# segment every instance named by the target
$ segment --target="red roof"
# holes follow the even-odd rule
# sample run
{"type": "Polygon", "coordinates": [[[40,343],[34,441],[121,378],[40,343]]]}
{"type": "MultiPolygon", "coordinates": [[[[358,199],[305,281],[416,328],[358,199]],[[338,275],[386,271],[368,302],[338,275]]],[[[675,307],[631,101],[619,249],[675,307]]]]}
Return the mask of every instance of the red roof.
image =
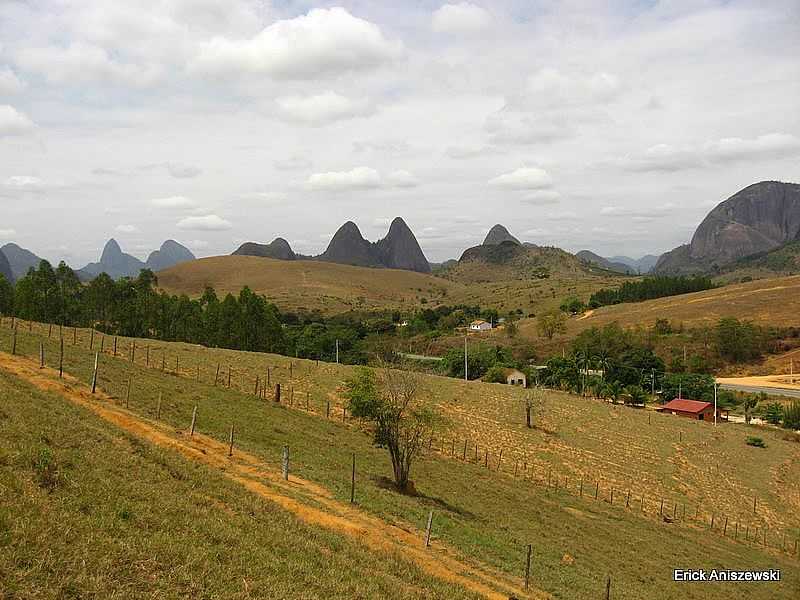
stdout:
{"type": "Polygon", "coordinates": [[[662,406],[659,410],[671,410],[683,412],[695,413],[699,414],[713,405],[709,402],[686,399],[674,399],[662,406]]]}

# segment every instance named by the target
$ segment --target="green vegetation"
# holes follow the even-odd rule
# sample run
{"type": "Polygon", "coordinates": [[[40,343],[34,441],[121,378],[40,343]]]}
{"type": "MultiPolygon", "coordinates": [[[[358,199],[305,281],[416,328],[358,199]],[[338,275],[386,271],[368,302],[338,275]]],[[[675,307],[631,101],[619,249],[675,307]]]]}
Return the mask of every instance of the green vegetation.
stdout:
{"type": "MultiPolygon", "coordinates": [[[[763,435],[769,446],[759,452],[741,453],[744,426],[731,425],[718,429],[666,415],[644,413],[544,391],[536,428],[525,428],[525,389],[425,376],[425,398],[450,419],[449,428],[433,445],[448,456],[451,440],[476,442],[489,451],[490,470],[475,462],[425,455],[413,466],[417,497],[395,493],[382,483],[392,467],[386,450],[372,447],[373,438],[352,427],[324,418],[326,398],[335,402],[337,387],[356,372],[353,367],[294,360],[291,379],[288,358],[155,341],[150,351],[181,357],[182,377],[144,368],[144,357],[137,353],[136,364],[106,356],[101,359],[101,387],[120,402],[131,374],[136,382],[130,405],[134,414],[153,420],[159,391],[167,392],[161,418],[171,431],[187,428],[194,405],[198,406],[198,431],[224,441],[232,423],[237,431],[236,446],[277,467],[283,445],[292,447],[293,473],[327,487],[336,499],[349,501],[351,454],[357,453],[357,508],[418,533],[434,509],[434,536],[466,559],[487,564],[502,576],[519,583],[526,543],[536,543],[534,586],[560,598],[590,599],[601,596],[606,572],[614,573],[614,598],[645,600],[679,596],[686,586],[671,582],[670,564],[682,561],[705,568],[778,566],[784,570],[784,581],[775,586],[743,584],[742,592],[757,600],[790,594],[798,584],[797,561],[774,548],[784,527],[792,540],[797,533],[797,515],[783,508],[781,495],[797,493],[796,460],[800,447],[767,430],[763,435]],[[310,393],[312,412],[260,400],[253,396],[253,382],[271,364],[273,381],[294,386],[299,399],[310,393]],[[718,524],[709,532],[711,510],[731,515],[731,521],[754,527],[769,523],[771,551],[723,536],[718,524]],[[687,504],[687,519],[700,506],[699,520],[666,525],[659,517],[659,497],[667,497],[667,506],[687,504]],[[235,366],[233,390],[210,385],[218,363],[235,366]],[[770,474],[770,465],[788,463],[788,470],[779,488],[770,474]],[[726,478],[703,467],[713,464],[726,465],[726,478]],[[600,480],[600,500],[588,497],[595,480],[600,480]],[[632,507],[626,510],[623,498],[626,489],[633,489],[632,507]],[[560,489],[545,487],[550,467],[560,489]],[[578,496],[578,480],[586,478],[586,495],[578,496]],[[752,515],[753,496],[765,510],[752,515]],[[611,487],[618,491],[613,507],[608,500],[611,487]],[[194,381],[195,366],[201,367],[201,382],[194,381]],[[499,448],[506,448],[502,463],[498,463],[499,448]],[[520,476],[514,477],[514,463],[519,462],[520,476]],[[643,511],[638,504],[641,492],[645,494],[643,511]],[[679,430],[685,442],[677,448],[679,430]]],[[[121,544],[112,554],[131,569],[154,556],[167,574],[179,564],[203,564],[192,580],[198,586],[216,574],[217,556],[248,556],[248,561],[226,561],[220,583],[210,582],[204,592],[224,597],[223,584],[259,581],[252,594],[294,596],[302,580],[300,564],[309,545],[300,533],[280,533],[283,520],[249,504],[283,514],[270,504],[242,497],[230,516],[213,501],[238,492],[206,468],[189,468],[185,486],[162,467],[157,485],[145,471],[141,483],[123,475],[141,468],[123,461],[117,453],[97,452],[97,426],[85,417],[74,435],[92,443],[92,460],[59,455],[59,447],[70,453],[71,438],[54,437],[56,465],[82,465],[68,473],[89,494],[98,493],[82,478],[120,476],[127,487],[105,489],[95,507],[109,507],[108,520],[124,508],[148,541],[131,550],[121,544]],[[140,526],[137,515],[164,515],[166,533],[156,536],[149,520],[140,526]],[[225,543],[239,532],[227,530],[231,523],[256,523],[241,541],[225,543]],[[175,557],[150,548],[160,540],[182,546],[175,557]],[[249,539],[270,548],[249,553],[249,539]],[[262,566],[278,562],[274,570],[262,566]],[[264,591],[270,583],[277,592],[264,591]]],[[[367,553],[353,554],[348,543],[328,565],[310,593],[335,597],[382,597],[374,588],[329,590],[325,587],[355,585],[368,573],[403,573],[404,594],[432,597],[456,597],[406,573],[407,566],[394,557],[377,566],[367,553]]],[[[79,331],[78,346],[67,345],[66,369],[88,382],[92,363],[88,331],[79,331]]],[[[32,333],[20,327],[18,352],[34,358],[42,341],[50,363],[58,346],[42,327],[32,333]]],[[[76,417],[62,417],[59,398],[49,397],[43,405],[64,433],[76,417]]],[[[731,597],[729,585],[706,585],[696,592],[698,599],[721,600],[731,597]]],[[[170,465],[183,463],[174,456],[131,442],[133,456],[166,455],[170,465]]],[[[58,534],[76,528],[77,512],[52,514],[63,524],[58,534]]],[[[170,593],[175,577],[159,582],[164,597],[186,596],[186,589],[170,593]]],[[[19,429],[34,437],[38,415],[31,415],[19,429]]],[[[9,347],[9,328],[0,328],[0,347],[9,347]]],[[[33,557],[50,541],[40,536],[33,557]]],[[[76,552],[93,552],[86,541],[76,552]]],[[[329,537],[320,530],[316,543],[329,537]]],[[[369,580],[363,586],[383,585],[369,580]]]]}
{"type": "Polygon", "coordinates": [[[563,313],[554,310],[541,313],[536,317],[536,326],[539,336],[552,340],[555,335],[566,333],[566,321],[563,313]]]}
{"type": "Polygon", "coordinates": [[[763,439],[764,438],[753,436],[748,436],[745,441],[746,444],[750,446],[762,448],[766,448],[766,444],[763,439]]]}
{"type": "Polygon", "coordinates": [[[375,444],[388,450],[391,459],[394,481],[398,489],[404,492],[416,492],[409,477],[412,464],[423,452],[424,444],[436,432],[437,414],[421,398],[420,382],[418,377],[412,373],[383,368],[378,376],[373,369],[360,368],[345,384],[345,397],[349,400],[348,407],[353,417],[364,419],[372,424],[375,444]]]}
{"type": "Polygon", "coordinates": [[[655,276],[636,281],[626,281],[617,289],[603,289],[591,294],[588,304],[590,308],[597,308],[601,306],[632,302],[636,302],[712,289],[714,285],[710,278],[699,276],[688,277],[682,276],[655,276]]]}

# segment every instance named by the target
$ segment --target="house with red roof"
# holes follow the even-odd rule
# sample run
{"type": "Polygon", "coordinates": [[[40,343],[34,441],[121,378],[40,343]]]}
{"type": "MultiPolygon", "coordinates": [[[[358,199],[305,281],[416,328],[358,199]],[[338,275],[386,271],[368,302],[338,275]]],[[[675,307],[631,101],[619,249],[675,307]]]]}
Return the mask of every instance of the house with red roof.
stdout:
{"type": "MultiPolygon", "coordinates": [[[[714,421],[714,405],[709,402],[686,399],[674,399],[658,408],[659,412],[677,415],[697,420],[701,420],[714,421]]],[[[727,420],[728,416],[728,410],[717,410],[717,418],[727,420]]]]}

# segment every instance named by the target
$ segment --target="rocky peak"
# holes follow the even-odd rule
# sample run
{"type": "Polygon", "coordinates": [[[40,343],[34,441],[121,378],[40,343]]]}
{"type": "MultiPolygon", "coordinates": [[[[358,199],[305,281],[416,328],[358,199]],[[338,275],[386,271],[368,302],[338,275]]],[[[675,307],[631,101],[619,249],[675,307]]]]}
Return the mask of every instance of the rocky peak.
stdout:
{"type": "Polygon", "coordinates": [[[160,249],[150,254],[146,263],[147,268],[157,272],[171,267],[183,262],[197,259],[189,249],[173,240],[167,240],[161,245],[160,249]]]}
{"type": "Polygon", "coordinates": [[[388,268],[411,270],[419,272],[430,272],[430,266],[414,234],[402,218],[396,217],[392,222],[386,237],[379,241],[376,246],[380,254],[381,263],[388,268]]]}
{"type": "Polygon", "coordinates": [[[370,242],[364,239],[357,225],[353,221],[348,221],[337,230],[326,250],[319,258],[326,261],[361,266],[380,266],[380,262],[377,258],[370,242]]]}
{"type": "Polygon", "coordinates": [[[498,245],[504,242],[512,242],[518,244],[520,244],[519,240],[512,235],[510,233],[507,228],[500,224],[495,224],[489,231],[484,240],[482,245],[498,245]]]}

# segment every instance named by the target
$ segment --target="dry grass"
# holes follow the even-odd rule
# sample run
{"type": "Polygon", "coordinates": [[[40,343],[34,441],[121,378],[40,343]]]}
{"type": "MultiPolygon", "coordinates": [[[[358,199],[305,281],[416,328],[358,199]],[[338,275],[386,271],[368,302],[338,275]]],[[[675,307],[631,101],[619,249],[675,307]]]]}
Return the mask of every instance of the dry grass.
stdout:
{"type": "MultiPolygon", "coordinates": [[[[351,367],[265,355],[139,340],[136,365],[104,356],[101,386],[124,403],[126,377],[132,373],[137,381],[130,409],[152,419],[159,390],[167,394],[162,420],[172,427],[186,428],[193,405],[200,405],[201,431],[223,441],[232,421],[236,424],[242,448],[277,466],[282,443],[296,448],[296,468],[300,476],[331,489],[336,499],[348,498],[350,452],[359,453],[359,507],[396,524],[423,524],[429,509],[436,509],[436,534],[465,557],[486,563],[511,577],[518,577],[523,544],[535,541],[537,587],[564,598],[597,598],[606,572],[615,573],[615,598],[757,598],[786,597],[798,584],[797,561],[776,550],[765,551],[753,544],[735,543],[720,531],[722,514],[752,533],[769,525],[770,545],[781,544],[777,532],[787,531],[790,545],[800,532],[800,445],[771,432],[740,425],[714,426],[663,415],[641,411],[559,393],[548,393],[537,429],[524,428],[523,405],[524,391],[506,386],[425,376],[424,391],[449,419],[449,429],[433,445],[447,455],[467,438],[470,458],[477,440],[480,458],[478,466],[452,457],[423,459],[412,475],[423,498],[402,497],[387,490],[379,477],[389,472],[386,457],[354,424],[341,424],[340,384],[352,371],[351,367]],[[672,566],[783,566],[785,587],[679,586],[670,582],[672,566]],[[271,383],[282,382],[284,406],[253,398],[255,376],[264,376],[269,366],[271,383]],[[150,344],[152,361],[159,366],[162,352],[171,366],[180,356],[181,378],[145,368],[143,347],[150,344]],[[661,496],[669,515],[678,503],[678,524],[666,525],[657,518],[661,496]],[[227,385],[227,370],[233,365],[232,390],[211,386],[218,363],[227,385]],[[743,443],[748,434],[765,438],[767,449],[751,448],[743,443]],[[601,482],[600,502],[589,499],[595,479],[601,482]],[[559,482],[560,492],[544,488],[548,475],[559,482]],[[582,500],[576,496],[581,475],[587,492],[582,500]],[[621,499],[631,488],[633,505],[627,509],[621,499]],[[514,477],[515,464],[521,472],[527,462],[527,477],[514,477]],[[332,403],[332,420],[324,419],[327,400],[332,403]],[[712,513],[716,515],[714,533],[707,528],[712,513]],[[617,492],[614,507],[609,504],[611,487],[617,492]],[[643,514],[638,503],[643,492],[646,500],[643,514]],[[758,511],[752,514],[752,498],[757,497],[758,511]],[[286,406],[294,389],[294,407],[286,406]],[[486,448],[490,469],[483,468],[486,448]],[[304,409],[307,392],[311,411],[304,409]],[[195,382],[199,365],[201,382],[195,382]]],[[[88,350],[88,332],[80,331],[78,347],[68,346],[67,369],[88,382],[92,355],[88,350]]],[[[19,351],[35,357],[43,329],[35,328],[32,335],[20,328],[19,351]]],[[[7,348],[10,338],[7,326],[0,329],[0,347],[7,348]]],[[[55,340],[46,342],[51,362],[55,340]]]]}
{"type": "MultiPolygon", "coordinates": [[[[568,322],[567,340],[582,331],[595,326],[601,327],[612,322],[617,322],[624,327],[652,327],[656,320],[661,318],[690,327],[715,324],[721,317],[733,317],[750,320],[761,325],[787,326],[800,324],[800,276],[791,276],[729,285],[716,289],[635,303],[626,303],[600,308],[580,317],[571,318],[568,322]]],[[[520,333],[530,339],[537,338],[534,319],[520,322],[520,333]]]]}
{"type": "Polygon", "coordinates": [[[159,286],[171,294],[186,294],[193,297],[201,295],[207,286],[214,287],[218,294],[237,293],[246,285],[257,293],[263,294],[283,310],[317,309],[329,315],[355,309],[377,309],[406,308],[419,305],[423,299],[433,303],[446,302],[449,295],[460,290],[461,285],[428,275],[409,271],[360,267],[313,261],[283,261],[266,258],[243,256],[220,256],[188,262],[158,273],[159,286]]]}

